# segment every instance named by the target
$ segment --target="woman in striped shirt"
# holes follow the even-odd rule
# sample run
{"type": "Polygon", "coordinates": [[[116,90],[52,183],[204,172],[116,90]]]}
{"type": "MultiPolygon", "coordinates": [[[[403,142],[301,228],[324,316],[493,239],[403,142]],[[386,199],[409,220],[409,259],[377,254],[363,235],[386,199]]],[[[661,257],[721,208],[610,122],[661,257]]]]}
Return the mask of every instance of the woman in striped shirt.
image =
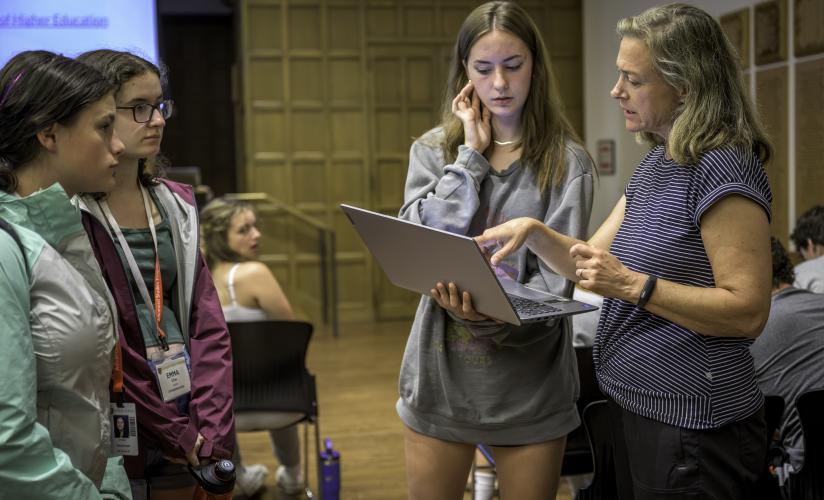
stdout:
{"type": "Polygon", "coordinates": [[[745,498],[765,461],[766,443],[762,395],[758,388],[748,347],[767,321],[770,304],[770,255],[769,228],[771,193],[763,167],[773,151],[744,91],[738,57],[716,21],[704,11],[681,3],[653,8],[619,22],[618,80],[611,93],[621,107],[626,127],[651,146],[607,220],[587,242],[561,235],[536,220],[521,218],[488,230],[478,240],[484,246],[501,245],[491,258],[494,264],[524,244],[560,274],[605,297],[594,349],[599,384],[609,399],[620,498],[745,498]]]}

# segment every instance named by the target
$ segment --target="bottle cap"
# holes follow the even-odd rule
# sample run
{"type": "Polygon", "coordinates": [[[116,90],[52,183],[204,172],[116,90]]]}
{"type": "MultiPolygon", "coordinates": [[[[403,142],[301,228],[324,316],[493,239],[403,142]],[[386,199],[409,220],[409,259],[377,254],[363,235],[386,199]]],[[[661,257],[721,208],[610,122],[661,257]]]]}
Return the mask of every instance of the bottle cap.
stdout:
{"type": "Polygon", "coordinates": [[[235,475],[235,467],[232,461],[223,459],[219,461],[215,464],[215,476],[219,479],[224,481],[233,479],[235,475]]]}

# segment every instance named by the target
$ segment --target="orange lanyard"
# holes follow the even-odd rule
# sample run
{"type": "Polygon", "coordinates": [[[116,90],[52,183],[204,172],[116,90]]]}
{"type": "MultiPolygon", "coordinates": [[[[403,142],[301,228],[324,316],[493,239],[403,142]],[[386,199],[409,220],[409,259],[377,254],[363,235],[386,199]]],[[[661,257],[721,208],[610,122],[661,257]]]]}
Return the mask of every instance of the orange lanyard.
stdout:
{"type": "Polygon", "coordinates": [[[160,262],[156,244],[155,245],[155,259],[154,282],[154,295],[156,331],[162,346],[166,351],[168,348],[166,334],[161,325],[163,314],[163,286],[160,262]]]}
{"type": "MultiPolygon", "coordinates": [[[[167,344],[165,331],[161,328],[161,323],[163,311],[163,297],[162,276],[160,270],[159,258],[156,251],[154,282],[155,317],[158,336],[164,349],[168,349],[167,344]]],[[[122,393],[124,384],[123,369],[123,357],[122,350],[118,336],[116,340],[114,361],[112,373],[113,388],[113,392],[118,393],[122,393]]]]}
{"type": "Polygon", "coordinates": [[[123,360],[122,349],[119,340],[119,335],[115,347],[115,354],[113,368],[112,372],[113,390],[116,393],[122,393],[124,384],[123,369],[123,360]]]}
{"type": "Polygon", "coordinates": [[[121,247],[122,252],[146,306],[153,309],[157,336],[163,349],[168,350],[168,344],[165,331],[160,327],[163,315],[163,284],[155,228],[147,193],[144,187],[140,186],[149,227],[151,233],[155,256],[154,277],[154,301],[150,296],[142,275],[129,246],[117,222],[104,199],[98,202],[121,247]]]}

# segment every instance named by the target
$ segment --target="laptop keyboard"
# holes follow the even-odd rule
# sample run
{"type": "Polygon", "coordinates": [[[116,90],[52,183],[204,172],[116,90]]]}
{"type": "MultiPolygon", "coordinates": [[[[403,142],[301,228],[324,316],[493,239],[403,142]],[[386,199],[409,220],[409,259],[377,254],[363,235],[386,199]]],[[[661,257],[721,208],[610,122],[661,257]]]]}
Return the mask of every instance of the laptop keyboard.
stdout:
{"type": "Polygon", "coordinates": [[[521,316],[531,316],[555,313],[561,310],[545,303],[512,295],[508,296],[514,308],[519,314],[521,316]]]}

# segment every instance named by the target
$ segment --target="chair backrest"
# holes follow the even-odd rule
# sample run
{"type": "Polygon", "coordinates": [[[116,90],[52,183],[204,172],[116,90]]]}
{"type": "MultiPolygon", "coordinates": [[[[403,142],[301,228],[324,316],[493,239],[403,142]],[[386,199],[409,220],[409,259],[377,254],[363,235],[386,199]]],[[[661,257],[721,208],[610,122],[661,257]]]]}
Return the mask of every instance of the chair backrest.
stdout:
{"type": "MultiPolygon", "coordinates": [[[[566,447],[562,463],[562,475],[575,475],[593,472],[593,458],[583,425],[571,432],[567,437],[566,447]]],[[[587,347],[576,347],[575,349],[580,386],[580,394],[576,406],[583,422],[583,411],[588,404],[594,401],[604,399],[604,396],[600,390],[597,382],[592,355],[592,346],[587,347]]]]}
{"type": "Polygon", "coordinates": [[[299,321],[259,321],[255,322],[228,322],[233,352],[234,406],[236,411],[302,412],[313,417],[317,415],[316,391],[314,376],[307,371],[305,364],[306,356],[313,329],[310,323],[299,321]]]}
{"type": "Polygon", "coordinates": [[[777,477],[772,474],[770,467],[782,464],[784,454],[780,436],[778,432],[780,427],[785,404],[783,397],[776,395],[765,395],[764,411],[766,427],[766,433],[764,437],[767,443],[767,457],[755,485],[754,491],[748,495],[754,500],[781,500],[781,491],[777,477]]]}
{"type": "Polygon", "coordinates": [[[578,401],[579,412],[583,415],[583,411],[591,402],[601,400],[605,398],[599,387],[595,371],[593,357],[593,349],[590,345],[589,347],[576,347],[575,349],[578,372],[580,383],[580,395],[578,401]]]}
{"type": "Polygon", "coordinates": [[[801,470],[790,479],[791,493],[791,498],[820,499],[824,498],[824,424],[824,387],[804,392],[796,399],[796,407],[801,422],[804,445],[804,462],[801,470]]]}
{"type": "Polygon", "coordinates": [[[616,480],[616,474],[610,424],[610,418],[606,399],[589,403],[583,413],[584,424],[593,454],[594,468],[594,475],[591,484],[578,492],[577,499],[611,499],[618,498],[616,480]]]}
{"type": "Polygon", "coordinates": [[[768,439],[772,440],[774,437],[774,433],[779,429],[781,422],[781,418],[783,414],[785,406],[785,402],[782,396],[776,395],[765,395],[765,420],[767,427],[767,433],[768,439]]]}

